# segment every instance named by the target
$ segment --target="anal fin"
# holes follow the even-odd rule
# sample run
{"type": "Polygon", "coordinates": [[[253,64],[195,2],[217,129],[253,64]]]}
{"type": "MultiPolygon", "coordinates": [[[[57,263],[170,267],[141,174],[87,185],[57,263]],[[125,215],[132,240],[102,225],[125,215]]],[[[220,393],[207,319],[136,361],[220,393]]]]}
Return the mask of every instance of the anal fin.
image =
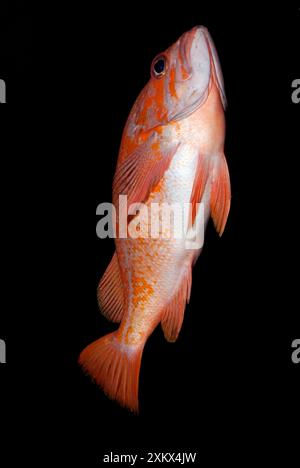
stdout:
{"type": "Polygon", "coordinates": [[[118,324],[121,320],[123,315],[123,288],[121,276],[119,266],[117,254],[115,253],[102,278],[99,284],[97,292],[98,301],[100,309],[103,315],[109,320],[118,324]]]}
{"type": "Polygon", "coordinates": [[[181,277],[178,289],[173,297],[166,307],[163,312],[163,316],[161,324],[166,340],[170,342],[175,342],[177,339],[182,326],[186,304],[189,303],[191,291],[192,279],[191,265],[189,265],[181,277]]]}

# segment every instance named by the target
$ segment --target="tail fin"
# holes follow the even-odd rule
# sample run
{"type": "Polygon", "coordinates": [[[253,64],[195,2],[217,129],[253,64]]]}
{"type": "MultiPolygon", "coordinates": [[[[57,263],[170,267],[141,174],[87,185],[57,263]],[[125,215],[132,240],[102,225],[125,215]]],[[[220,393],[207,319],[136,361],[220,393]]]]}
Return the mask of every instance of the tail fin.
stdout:
{"type": "Polygon", "coordinates": [[[120,343],[117,339],[116,333],[111,333],[94,342],[85,348],[80,355],[79,362],[85,372],[90,375],[95,382],[100,386],[108,397],[116,401],[122,406],[127,408],[138,414],[138,396],[139,376],[143,346],[131,346],[120,343]]]}

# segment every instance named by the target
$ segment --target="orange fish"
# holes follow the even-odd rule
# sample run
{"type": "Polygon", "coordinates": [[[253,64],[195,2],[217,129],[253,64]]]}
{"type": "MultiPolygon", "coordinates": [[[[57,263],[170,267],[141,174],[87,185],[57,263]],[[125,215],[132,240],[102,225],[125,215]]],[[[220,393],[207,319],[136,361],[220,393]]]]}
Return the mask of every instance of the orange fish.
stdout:
{"type": "MultiPolygon", "coordinates": [[[[113,187],[113,202],[119,215],[123,208],[119,203],[119,195],[127,195],[128,207],[133,203],[144,203],[148,208],[153,204],[190,204],[190,229],[195,226],[200,202],[204,208],[204,226],[211,215],[218,233],[222,236],[230,209],[231,194],[229,174],[224,152],[226,99],[221,68],[212,39],[205,27],[198,26],[182,35],[172,46],[156,57],[152,63],[150,79],[133,106],[124,130],[113,187]]],[[[117,235],[116,242],[116,251],[99,285],[98,298],[101,311],[110,320],[120,324],[118,330],[96,341],[83,350],[79,359],[80,364],[108,396],[134,412],[138,412],[138,396],[139,374],[143,349],[148,338],[160,322],[166,339],[171,342],[176,341],[183,322],[185,307],[190,297],[192,278],[192,268],[202,249],[187,249],[186,238],[178,238],[172,233],[167,237],[161,228],[157,237],[143,235],[134,237],[117,235]]],[[[149,216],[139,215],[139,230],[144,234],[149,228],[149,216]]],[[[136,224],[136,215],[126,217],[126,231],[136,224]]]]}

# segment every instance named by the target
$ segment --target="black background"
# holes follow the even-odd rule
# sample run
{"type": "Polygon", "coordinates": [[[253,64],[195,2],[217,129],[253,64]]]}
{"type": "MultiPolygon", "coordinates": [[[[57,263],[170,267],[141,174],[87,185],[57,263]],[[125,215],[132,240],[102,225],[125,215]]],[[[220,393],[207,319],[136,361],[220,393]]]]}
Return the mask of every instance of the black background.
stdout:
{"type": "Polygon", "coordinates": [[[7,87],[7,101],[14,104],[28,102],[32,99],[31,92],[33,59],[32,58],[32,9],[29,2],[18,0],[11,1],[5,0],[1,2],[0,37],[1,48],[0,55],[1,59],[0,64],[0,73],[1,79],[5,80],[7,87]]]}
{"type": "MultiPolygon", "coordinates": [[[[31,225],[27,217],[26,231],[34,245],[28,256],[38,255],[41,265],[34,268],[26,298],[19,291],[19,283],[28,278],[28,265],[17,259],[12,268],[13,297],[6,315],[11,320],[1,324],[0,337],[7,339],[8,363],[1,367],[6,435],[18,450],[8,450],[9,467],[17,455],[24,459],[37,457],[41,465],[51,457],[71,467],[76,460],[83,466],[98,466],[105,453],[145,453],[149,451],[197,451],[199,462],[210,466],[217,460],[241,464],[250,458],[257,462],[279,456],[292,457],[296,448],[297,418],[299,423],[299,366],[291,362],[291,342],[300,335],[298,320],[298,208],[299,106],[291,102],[291,82],[299,76],[299,34],[300,12],[297,7],[274,6],[264,10],[249,6],[229,8],[189,1],[177,7],[169,2],[164,5],[133,6],[90,12],[86,30],[82,21],[71,25],[72,33],[66,32],[68,47],[58,56],[53,75],[60,76],[55,113],[47,102],[40,115],[35,114],[40,105],[33,96],[25,110],[29,120],[18,131],[22,138],[19,150],[34,141],[38,148],[38,158],[26,157],[10,175],[35,179],[36,187],[32,195],[29,181],[19,194],[19,201],[30,191],[30,201],[43,202],[41,186],[45,185],[51,209],[26,208],[35,220],[33,237],[28,234],[31,225]],[[140,380],[140,415],[136,417],[111,402],[82,373],[77,364],[77,356],[87,344],[116,328],[100,315],[96,301],[96,287],[114,251],[113,241],[95,239],[93,211],[100,202],[111,201],[111,188],[122,130],[133,102],[147,81],[151,59],[197,23],[207,26],[216,44],[223,70],[228,98],[226,154],[232,181],[232,208],[224,236],[219,239],[212,225],[208,226],[204,250],[193,272],[192,298],[186,312],[183,328],[176,344],[167,344],[159,327],[149,340],[144,352],[140,380]],[[38,138],[42,118],[50,128],[51,139],[38,138]],[[36,310],[30,297],[39,298],[36,310]],[[45,445],[42,456],[37,449],[45,445]],[[38,222],[47,224],[46,232],[38,222]],[[72,72],[66,72],[70,60],[72,72]]],[[[9,110],[0,112],[8,127],[19,121],[14,118],[19,109],[24,117],[24,87],[35,84],[36,63],[31,52],[31,11],[7,9],[5,33],[5,53],[1,54],[0,78],[7,80],[9,110]],[[17,32],[10,38],[17,21],[17,32]]],[[[16,238],[13,249],[29,250],[25,240],[16,238]]]]}

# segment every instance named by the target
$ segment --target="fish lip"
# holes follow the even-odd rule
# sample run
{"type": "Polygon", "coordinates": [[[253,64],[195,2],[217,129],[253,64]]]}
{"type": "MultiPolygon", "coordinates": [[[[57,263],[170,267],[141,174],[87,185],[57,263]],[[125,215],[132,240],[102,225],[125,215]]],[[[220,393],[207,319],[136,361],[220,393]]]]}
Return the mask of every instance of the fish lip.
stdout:
{"type": "MultiPolygon", "coordinates": [[[[209,51],[209,46],[207,37],[208,31],[206,27],[201,25],[198,25],[193,28],[182,36],[180,40],[180,53],[182,58],[183,64],[187,68],[189,75],[186,79],[178,80],[178,82],[185,82],[191,79],[193,70],[191,53],[194,40],[195,40],[196,34],[199,30],[203,35],[209,51]]],[[[186,109],[176,112],[169,116],[169,121],[179,121],[187,117],[196,111],[205,103],[208,98],[210,90],[210,82],[206,92],[204,96],[201,96],[190,104],[186,109]]]]}
{"type": "Polygon", "coordinates": [[[210,54],[211,66],[213,70],[213,75],[220,93],[221,98],[223,105],[225,111],[228,104],[225,90],[224,81],[222,70],[219,61],[219,57],[213,39],[210,34],[206,27],[202,27],[207,46],[210,54]],[[219,72],[220,82],[218,76],[216,67],[219,63],[219,72]],[[216,76],[217,73],[217,78],[216,76]]]}
{"type": "Polygon", "coordinates": [[[195,38],[196,33],[200,30],[206,37],[207,28],[201,25],[199,25],[194,27],[183,35],[180,40],[179,49],[180,55],[182,58],[183,65],[186,69],[188,73],[187,78],[182,79],[178,81],[184,82],[191,79],[193,70],[192,65],[191,53],[193,42],[195,38]]]}
{"type": "Polygon", "coordinates": [[[186,81],[190,79],[192,75],[191,57],[190,54],[192,42],[190,38],[190,31],[186,33],[185,33],[181,39],[179,45],[179,49],[180,55],[182,59],[182,63],[183,67],[187,70],[188,76],[184,79],[179,80],[181,81],[186,81]]]}

